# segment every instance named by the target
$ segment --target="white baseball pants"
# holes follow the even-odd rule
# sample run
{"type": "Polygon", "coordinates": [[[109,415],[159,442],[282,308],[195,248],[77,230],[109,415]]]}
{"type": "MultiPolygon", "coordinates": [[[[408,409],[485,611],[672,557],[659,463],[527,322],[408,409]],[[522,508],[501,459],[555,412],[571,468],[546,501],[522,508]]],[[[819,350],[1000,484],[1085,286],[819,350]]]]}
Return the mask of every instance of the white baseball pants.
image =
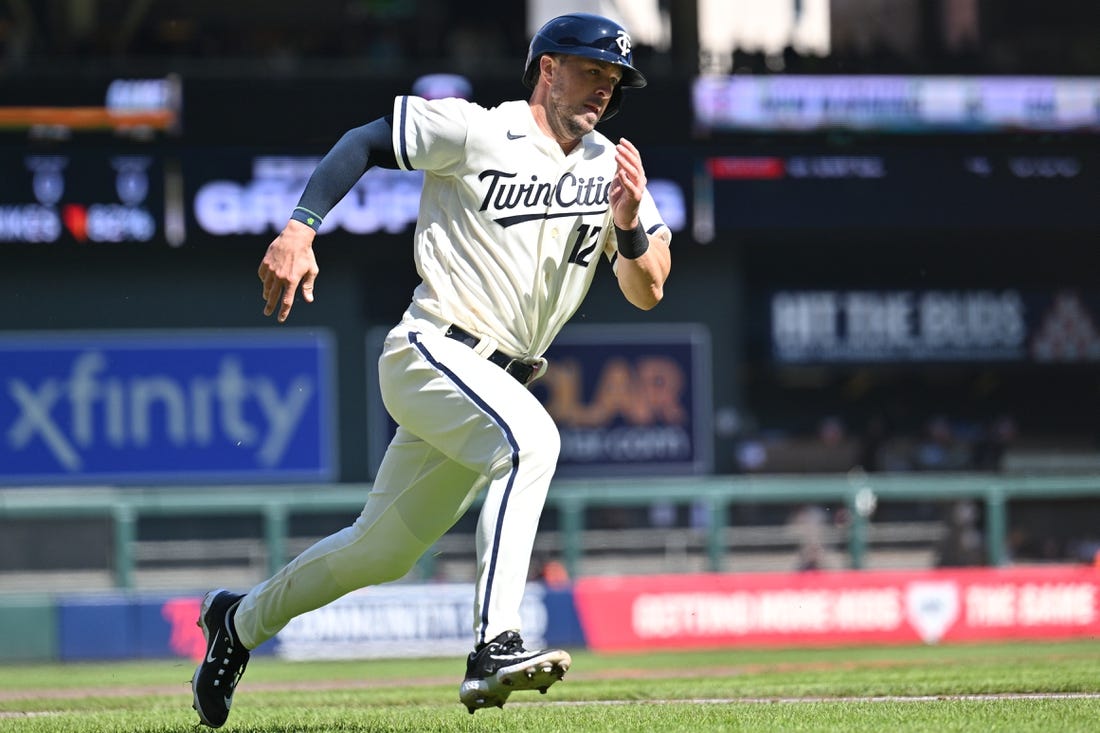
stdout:
{"type": "Polygon", "coordinates": [[[552,419],[526,387],[468,347],[443,335],[448,325],[414,307],[387,336],[379,363],[380,390],[387,408],[399,427],[387,450],[361,515],[352,525],[316,543],[269,579],[251,589],[239,606],[234,622],[241,642],[250,650],[272,637],[294,617],[327,604],[350,591],[402,578],[429,547],[460,519],[481,490],[487,489],[476,532],[477,571],[474,604],[474,644],[482,643],[507,630],[520,630],[520,606],[528,574],[533,542],[559,452],[560,438],[552,419]]]}

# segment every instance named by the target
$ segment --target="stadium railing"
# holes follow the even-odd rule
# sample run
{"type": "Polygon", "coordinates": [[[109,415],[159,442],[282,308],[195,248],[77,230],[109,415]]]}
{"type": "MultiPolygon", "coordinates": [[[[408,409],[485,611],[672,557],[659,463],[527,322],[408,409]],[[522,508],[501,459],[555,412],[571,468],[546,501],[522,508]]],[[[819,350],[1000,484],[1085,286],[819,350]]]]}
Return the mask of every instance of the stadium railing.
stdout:
{"type": "MultiPolygon", "coordinates": [[[[700,528],[708,570],[722,571],[729,544],[729,511],[736,504],[764,504],[833,503],[847,507],[846,552],[850,568],[865,568],[871,519],[877,504],[888,501],[974,501],[984,507],[982,524],[987,565],[996,566],[1007,564],[1008,503],[1014,500],[1100,497],[1100,474],[1075,475],[929,474],[850,474],[828,475],[776,475],[662,478],[619,480],[557,480],[548,495],[548,506],[557,509],[561,560],[571,577],[575,576],[585,552],[585,511],[595,507],[644,507],[659,503],[680,503],[706,507],[706,526],[700,528]]],[[[141,517],[234,516],[260,517],[268,572],[275,572],[288,559],[289,519],[293,514],[358,513],[370,485],[326,485],[276,485],[278,486],[0,488],[0,520],[100,518],[109,520],[113,537],[113,582],[118,589],[133,588],[137,554],[136,527],[141,517]]]]}

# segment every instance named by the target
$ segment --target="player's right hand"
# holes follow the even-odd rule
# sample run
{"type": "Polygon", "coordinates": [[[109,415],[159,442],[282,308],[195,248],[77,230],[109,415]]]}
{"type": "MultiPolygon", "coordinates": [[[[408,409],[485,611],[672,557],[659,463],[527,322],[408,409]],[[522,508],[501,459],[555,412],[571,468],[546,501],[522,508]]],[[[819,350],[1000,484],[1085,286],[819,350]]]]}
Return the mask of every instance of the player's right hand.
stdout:
{"type": "Polygon", "coordinates": [[[314,283],[319,271],[312,247],[315,232],[312,228],[295,220],[290,220],[285,228],[270,244],[259,266],[258,275],[263,283],[263,297],[266,302],[263,315],[270,316],[278,310],[277,320],[281,323],[286,321],[293,306],[297,289],[301,287],[303,299],[307,302],[314,302],[314,283]]]}

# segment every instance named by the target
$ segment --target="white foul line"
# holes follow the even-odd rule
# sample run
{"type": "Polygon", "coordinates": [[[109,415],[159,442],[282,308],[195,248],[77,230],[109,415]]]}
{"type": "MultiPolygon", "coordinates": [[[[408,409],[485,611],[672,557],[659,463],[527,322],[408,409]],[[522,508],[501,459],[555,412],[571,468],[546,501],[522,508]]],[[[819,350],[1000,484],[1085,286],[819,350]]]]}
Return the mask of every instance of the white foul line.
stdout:
{"type": "Polygon", "coordinates": [[[704,704],[720,705],[725,704],[779,704],[857,702],[879,703],[894,702],[987,701],[1100,699],[1100,692],[1082,692],[1078,693],[1012,693],[954,694],[898,696],[891,695],[875,696],[848,696],[830,697],[818,696],[796,697],[750,697],[617,700],[550,701],[509,703],[509,705],[576,706],[596,705],[609,706],[639,705],[704,704]]]}

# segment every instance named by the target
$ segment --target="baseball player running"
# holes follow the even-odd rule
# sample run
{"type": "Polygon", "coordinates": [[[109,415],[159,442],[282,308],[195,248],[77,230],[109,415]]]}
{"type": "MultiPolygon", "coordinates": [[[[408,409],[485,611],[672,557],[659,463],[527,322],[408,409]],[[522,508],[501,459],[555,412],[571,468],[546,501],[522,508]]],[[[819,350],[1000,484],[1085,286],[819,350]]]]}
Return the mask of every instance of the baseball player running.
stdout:
{"type": "Polygon", "coordinates": [[[384,456],[360,517],[350,526],[316,543],[270,578],[242,595],[219,589],[205,595],[198,622],[207,640],[207,654],[193,675],[194,706],[203,724],[217,728],[226,722],[234,692],[252,650],[275,635],[292,619],[356,589],[399,579],[463,515],[477,495],[485,493],[476,533],[477,566],[473,610],[474,643],[458,698],[470,710],[503,705],[513,691],[548,688],[569,670],[571,655],[560,649],[528,650],[523,644],[519,614],[536,530],[559,454],[560,438],[553,421],[526,386],[547,368],[543,353],[584,299],[601,255],[609,260],[625,298],[645,311],[660,302],[670,267],[670,235],[649,193],[639,151],[625,138],[614,144],[594,128],[619,110],[624,87],[643,87],[647,81],[634,66],[627,30],[601,16],[571,13],[548,21],[531,40],[523,81],[533,90],[528,101],[509,101],[490,109],[459,99],[395,98],[392,113],[346,133],[319,163],[287,225],[268,248],[259,268],[266,314],[286,322],[298,291],[311,303],[318,271],[312,244],[325,215],[372,165],[426,172],[414,241],[416,264],[421,280],[400,323],[388,333],[379,362],[380,389],[386,407],[399,427],[384,456]]]}

